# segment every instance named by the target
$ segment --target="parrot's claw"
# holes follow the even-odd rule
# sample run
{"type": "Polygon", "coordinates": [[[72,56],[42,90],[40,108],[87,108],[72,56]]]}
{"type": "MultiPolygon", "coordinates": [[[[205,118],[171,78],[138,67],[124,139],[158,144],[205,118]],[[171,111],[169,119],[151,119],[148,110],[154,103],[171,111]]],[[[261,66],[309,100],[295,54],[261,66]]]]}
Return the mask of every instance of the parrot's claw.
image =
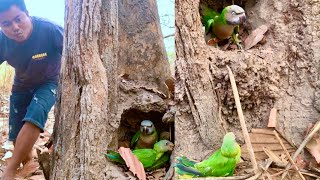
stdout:
{"type": "Polygon", "coordinates": [[[236,43],[236,44],[238,48],[238,49],[243,50],[243,48],[241,44],[240,43],[236,43]]]}
{"type": "Polygon", "coordinates": [[[241,44],[239,43],[242,42],[238,37],[239,37],[239,34],[235,34],[235,32],[232,36],[233,39],[238,48],[238,49],[242,50],[243,48],[241,44]]]}

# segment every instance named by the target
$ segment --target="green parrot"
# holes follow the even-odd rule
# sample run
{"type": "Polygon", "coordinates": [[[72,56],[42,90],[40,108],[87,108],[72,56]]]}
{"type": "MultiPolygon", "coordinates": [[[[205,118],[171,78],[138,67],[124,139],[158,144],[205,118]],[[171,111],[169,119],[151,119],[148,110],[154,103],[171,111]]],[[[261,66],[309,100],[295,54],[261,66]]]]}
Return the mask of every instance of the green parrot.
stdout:
{"type": "Polygon", "coordinates": [[[222,10],[221,14],[215,11],[204,5],[201,5],[201,11],[203,24],[205,25],[205,29],[206,35],[211,29],[212,35],[213,33],[215,43],[217,43],[222,40],[227,39],[229,39],[232,35],[232,37],[239,48],[241,49],[240,41],[236,33],[234,33],[234,31],[237,26],[239,30],[239,24],[243,24],[246,19],[246,17],[244,9],[239,6],[235,5],[231,5],[226,7],[222,10]]]}
{"type": "MultiPolygon", "coordinates": [[[[146,170],[152,170],[167,162],[170,158],[164,157],[164,154],[173,150],[174,146],[175,145],[171,142],[167,140],[162,140],[154,144],[154,148],[152,149],[139,149],[131,151],[133,152],[133,153],[139,160],[143,165],[146,170]]],[[[108,153],[105,155],[112,161],[117,162],[121,164],[125,164],[124,160],[122,158],[119,153],[116,152],[108,149],[108,153]]]]}
{"type": "Polygon", "coordinates": [[[140,125],[140,129],[133,137],[130,144],[133,149],[145,149],[147,148],[152,149],[154,145],[158,140],[158,135],[154,125],[151,120],[143,120],[140,125]]]}
{"type": "Polygon", "coordinates": [[[168,162],[169,162],[171,154],[171,151],[173,150],[169,151],[168,151],[163,154],[151,167],[146,168],[147,171],[153,171],[162,167],[168,162]]]}
{"type": "Polygon", "coordinates": [[[201,162],[196,162],[192,161],[185,157],[177,157],[179,163],[175,164],[175,168],[180,177],[186,178],[189,177],[200,177],[213,176],[217,177],[226,176],[232,176],[234,172],[236,166],[240,159],[241,152],[240,147],[236,142],[234,133],[230,132],[224,136],[223,142],[221,148],[216,151],[207,159],[201,162]]]}

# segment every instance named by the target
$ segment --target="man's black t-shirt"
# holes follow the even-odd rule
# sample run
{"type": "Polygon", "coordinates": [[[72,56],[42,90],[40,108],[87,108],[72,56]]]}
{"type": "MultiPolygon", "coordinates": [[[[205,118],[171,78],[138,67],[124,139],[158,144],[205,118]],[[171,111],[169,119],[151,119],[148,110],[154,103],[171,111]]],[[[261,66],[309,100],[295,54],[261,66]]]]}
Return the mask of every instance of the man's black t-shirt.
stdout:
{"type": "Polygon", "coordinates": [[[32,17],[33,29],[30,37],[26,41],[19,43],[8,38],[0,30],[0,65],[3,61],[7,61],[11,66],[15,68],[15,76],[12,91],[13,92],[28,90],[36,88],[42,84],[48,82],[57,83],[61,65],[61,58],[63,46],[63,28],[48,21],[36,17],[32,17]]]}

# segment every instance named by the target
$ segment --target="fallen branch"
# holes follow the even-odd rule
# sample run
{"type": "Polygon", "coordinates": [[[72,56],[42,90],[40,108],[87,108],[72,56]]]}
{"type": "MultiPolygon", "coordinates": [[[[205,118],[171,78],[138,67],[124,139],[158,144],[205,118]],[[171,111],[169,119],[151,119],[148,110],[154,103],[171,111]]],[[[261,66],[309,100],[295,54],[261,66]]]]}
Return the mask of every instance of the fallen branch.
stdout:
{"type": "Polygon", "coordinates": [[[309,173],[305,172],[300,172],[304,175],[305,175],[316,178],[320,178],[320,177],[314,174],[309,173]]]}
{"type": "Polygon", "coordinates": [[[284,173],[285,171],[286,173],[286,170],[282,170],[276,173],[271,175],[272,177],[276,177],[284,173]]]}
{"type": "Polygon", "coordinates": [[[320,173],[320,170],[314,167],[309,168],[314,172],[320,173]]]}
{"type": "MultiPolygon", "coordinates": [[[[272,169],[277,171],[280,170],[280,171],[276,173],[271,175],[273,177],[275,177],[281,174],[282,174],[287,171],[288,172],[293,172],[296,170],[288,169],[290,170],[285,170],[281,169],[281,170],[278,168],[272,168],[272,169]]],[[[319,176],[315,174],[313,174],[309,171],[303,169],[299,172],[301,172],[301,174],[306,175],[311,177],[320,178],[320,176],[319,176]]]]}
{"type": "Polygon", "coordinates": [[[248,153],[249,151],[250,158],[254,172],[257,174],[259,173],[258,170],[258,166],[255,157],[250,138],[245,122],[242,110],[239,96],[235,80],[234,76],[230,68],[227,66],[228,71],[233,93],[235,100],[237,110],[241,126],[243,134],[245,139],[245,144],[246,142],[248,153]]]}
{"type": "Polygon", "coordinates": [[[299,169],[294,162],[291,157],[288,151],[284,145],[281,139],[276,131],[274,131],[273,130],[274,134],[278,140],[280,144],[284,150],[288,158],[288,159],[290,162],[294,167],[298,174],[302,180],[305,180],[304,176],[303,176],[299,170],[299,169]]]}
{"type": "MultiPolygon", "coordinates": [[[[313,137],[316,132],[319,131],[320,127],[320,122],[319,120],[311,131],[303,141],[297,150],[294,154],[292,158],[294,162],[294,159],[295,161],[297,157],[301,152],[306,145],[313,137]]],[[[282,178],[283,180],[286,177],[287,173],[287,171],[283,173],[282,178]]],[[[288,163],[285,169],[286,170],[290,169],[290,163],[288,163]]]]}
{"type": "Polygon", "coordinates": [[[253,176],[245,180],[254,180],[259,179],[259,178],[262,174],[262,172],[259,172],[257,173],[253,176]]]}

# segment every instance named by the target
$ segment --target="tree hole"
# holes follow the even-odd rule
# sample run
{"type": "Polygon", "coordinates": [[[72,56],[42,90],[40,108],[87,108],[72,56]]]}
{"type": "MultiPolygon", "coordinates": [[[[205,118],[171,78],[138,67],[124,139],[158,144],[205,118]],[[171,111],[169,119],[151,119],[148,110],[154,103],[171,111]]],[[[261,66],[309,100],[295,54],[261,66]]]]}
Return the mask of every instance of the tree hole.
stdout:
{"type": "MultiPolygon", "coordinates": [[[[145,112],[143,112],[137,109],[129,109],[123,113],[121,119],[120,126],[118,130],[118,148],[121,147],[131,148],[130,145],[131,140],[137,131],[138,132],[140,129],[140,125],[142,120],[148,120],[152,121],[158,134],[159,139],[162,132],[168,132],[166,134],[169,139],[167,139],[173,143],[174,143],[174,130],[173,123],[164,123],[162,120],[164,113],[155,111],[145,112]]],[[[166,167],[164,168],[168,169],[170,165],[170,162],[167,162],[165,166],[161,167],[162,168],[166,167]]]]}
{"type": "MultiPolygon", "coordinates": [[[[249,31],[253,30],[252,29],[250,20],[249,20],[252,14],[252,8],[256,3],[256,1],[250,0],[224,0],[218,1],[204,0],[200,0],[199,12],[200,14],[203,27],[204,37],[207,44],[207,45],[212,46],[218,47],[222,50],[236,50],[242,48],[244,48],[244,42],[247,38],[249,35],[249,31]],[[246,21],[243,23],[238,26],[240,27],[235,27],[233,32],[234,32],[238,39],[240,43],[237,43],[242,47],[239,47],[232,36],[232,34],[229,38],[223,39],[217,38],[217,35],[214,34],[212,28],[208,30],[207,34],[205,31],[205,24],[209,21],[204,20],[207,19],[202,16],[203,12],[203,7],[205,6],[219,13],[220,14],[225,7],[232,5],[232,4],[240,6],[245,12],[246,21]]],[[[264,39],[259,42],[262,44],[266,41],[265,37],[264,39]]],[[[222,33],[219,29],[220,34],[222,33]]],[[[223,31],[224,33],[227,31],[223,31]]]]}
{"type": "Polygon", "coordinates": [[[128,145],[129,142],[129,145],[132,138],[137,131],[139,131],[140,124],[142,120],[148,120],[152,121],[157,131],[158,135],[165,131],[170,133],[171,137],[170,141],[173,142],[173,134],[172,130],[170,130],[171,125],[166,123],[162,122],[162,118],[164,114],[164,113],[153,111],[148,112],[148,113],[140,111],[136,109],[132,109],[125,111],[122,115],[121,120],[120,127],[118,131],[118,141],[119,147],[129,146],[128,145]]]}

